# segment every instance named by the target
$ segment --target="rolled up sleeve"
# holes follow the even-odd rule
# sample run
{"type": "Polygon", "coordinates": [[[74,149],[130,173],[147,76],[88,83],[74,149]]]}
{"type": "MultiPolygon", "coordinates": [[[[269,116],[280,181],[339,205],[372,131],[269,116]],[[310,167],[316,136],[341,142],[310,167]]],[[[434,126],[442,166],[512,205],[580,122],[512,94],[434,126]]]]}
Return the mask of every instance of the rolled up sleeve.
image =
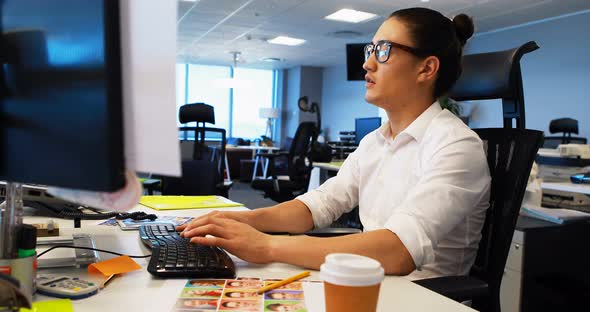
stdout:
{"type": "Polygon", "coordinates": [[[423,160],[423,173],[415,187],[410,190],[406,198],[385,223],[385,227],[397,235],[411,255],[417,269],[424,265],[434,261],[434,250],[439,242],[452,230],[469,216],[483,199],[489,197],[490,177],[481,141],[476,138],[466,138],[445,146],[428,158],[423,160]]]}
{"type": "Polygon", "coordinates": [[[296,199],[304,203],[311,212],[315,228],[321,228],[329,225],[344,213],[350,211],[358,205],[359,197],[358,166],[356,153],[351,153],[342,166],[335,177],[330,178],[316,189],[299,196],[296,199]]]}

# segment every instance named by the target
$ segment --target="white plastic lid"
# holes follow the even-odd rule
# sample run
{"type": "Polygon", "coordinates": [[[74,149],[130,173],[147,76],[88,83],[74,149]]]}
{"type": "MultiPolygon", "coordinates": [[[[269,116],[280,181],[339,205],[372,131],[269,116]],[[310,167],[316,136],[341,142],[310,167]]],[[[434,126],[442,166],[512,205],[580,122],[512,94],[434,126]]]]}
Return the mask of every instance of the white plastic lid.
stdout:
{"type": "Polygon", "coordinates": [[[354,286],[369,286],[381,283],[384,278],[384,270],[379,262],[371,258],[354,254],[336,253],[327,255],[325,261],[320,268],[320,278],[329,283],[337,285],[354,286]]]}

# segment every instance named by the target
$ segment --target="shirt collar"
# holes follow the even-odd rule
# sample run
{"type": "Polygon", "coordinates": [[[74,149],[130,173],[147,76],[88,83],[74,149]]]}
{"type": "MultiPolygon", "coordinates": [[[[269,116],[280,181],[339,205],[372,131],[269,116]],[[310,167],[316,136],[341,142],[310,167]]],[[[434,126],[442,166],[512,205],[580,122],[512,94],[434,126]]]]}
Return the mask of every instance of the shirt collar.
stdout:
{"type": "MultiPolygon", "coordinates": [[[[442,111],[442,109],[438,101],[436,101],[429,107],[412,122],[407,128],[400,132],[400,134],[405,134],[413,137],[416,141],[420,142],[423,137],[426,130],[431,121],[442,111]]],[[[380,137],[383,141],[387,138],[391,138],[391,131],[389,122],[385,122],[379,129],[380,137]]]]}

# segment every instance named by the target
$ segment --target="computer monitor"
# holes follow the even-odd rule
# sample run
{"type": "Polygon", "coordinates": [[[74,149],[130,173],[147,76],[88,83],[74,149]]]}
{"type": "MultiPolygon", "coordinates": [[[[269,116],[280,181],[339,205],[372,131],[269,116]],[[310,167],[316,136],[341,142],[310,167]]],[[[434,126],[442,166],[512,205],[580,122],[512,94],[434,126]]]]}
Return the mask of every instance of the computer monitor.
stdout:
{"type": "Polygon", "coordinates": [[[355,144],[358,146],[363,138],[368,134],[381,126],[381,117],[372,117],[368,118],[355,118],[355,144]]]}
{"type": "Polygon", "coordinates": [[[364,49],[366,42],[361,44],[346,44],[346,56],[347,76],[347,80],[352,81],[356,80],[360,80],[364,81],[366,72],[363,68],[364,60],[364,49]]]}
{"type": "Polygon", "coordinates": [[[94,0],[90,1],[68,0],[2,0],[0,4],[0,31],[2,68],[0,75],[0,180],[40,184],[98,191],[115,191],[124,185],[123,111],[120,36],[118,0],[94,0]]]}

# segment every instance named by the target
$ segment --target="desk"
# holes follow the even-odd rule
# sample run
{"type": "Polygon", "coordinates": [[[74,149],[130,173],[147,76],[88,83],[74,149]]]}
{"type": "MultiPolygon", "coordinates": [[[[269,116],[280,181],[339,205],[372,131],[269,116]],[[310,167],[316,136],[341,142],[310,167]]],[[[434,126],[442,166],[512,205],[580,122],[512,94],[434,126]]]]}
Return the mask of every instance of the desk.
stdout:
{"type": "Polygon", "coordinates": [[[226,146],[225,162],[225,166],[227,170],[227,180],[231,180],[227,155],[227,151],[239,151],[248,150],[252,151],[252,158],[254,161],[254,168],[252,178],[253,181],[256,177],[257,168],[260,161],[263,166],[263,178],[266,178],[269,160],[267,158],[264,162],[259,155],[258,157],[257,154],[265,152],[270,154],[281,149],[279,147],[261,146],[226,146]]]}
{"type": "Polygon", "coordinates": [[[313,167],[317,167],[318,168],[327,170],[332,171],[338,171],[342,165],[344,161],[344,160],[340,161],[324,162],[315,162],[313,163],[313,167]]]}
{"type": "MultiPolygon", "coordinates": [[[[590,249],[585,242],[586,238],[590,236],[590,222],[583,222],[560,225],[541,220],[520,216],[517,223],[510,247],[503,278],[500,293],[502,311],[511,312],[569,310],[566,305],[575,306],[577,298],[576,291],[578,287],[574,284],[578,281],[590,281],[590,274],[585,265],[576,265],[590,256],[590,249]]],[[[543,190],[564,191],[590,195],[590,185],[576,184],[569,182],[543,182],[541,186],[543,190]]]]}
{"type": "Polygon", "coordinates": [[[336,175],[342,165],[344,160],[339,161],[325,162],[313,162],[313,168],[310,175],[310,181],[308,185],[308,192],[318,187],[329,178],[336,175]]]}
{"type": "MultiPolygon", "coordinates": [[[[115,279],[104,289],[94,296],[73,302],[75,311],[95,312],[114,311],[171,311],[187,279],[158,279],[151,276],[146,269],[149,259],[135,259],[144,269],[128,273],[115,279]]],[[[400,277],[387,276],[382,284],[379,299],[378,311],[382,312],[391,311],[423,311],[427,312],[436,311],[442,312],[451,311],[475,311],[470,308],[433,292],[400,277]]],[[[138,255],[150,253],[149,249],[144,246],[139,239],[137,231],[121,231],[118,227],[96,226],[96,221],[84,221],[81,229],[66,228],[72,224],[70,220],[56,220],[60,226],[60,232],[65,234],[80,231],[92,235],[98,248],[138,255]]],[[[235,262],[238,276],[250,276],[268,278],[283,278],[300,272],[301,268],[287,264],[277,263],[262,265],[251,264],[233,257],[235,262]]],[[[79,269],[52,269],[40,270],[39,273],[60,274],[74,274],[95,282],[101,282],[102,278],[87,274],[85,268],[79,269]]],[[[155,213],[162,215],[193,216],[202,215],[212,210],[206,209],[191,210],[159,211],[155,213]]],[[[306,302],[312,301],[323,303],[323,293],[312,293],[306,292],[306,302]]],[[[27,223],[39,222],[48,218],[34,217],[24,217],[27,223]]],[[[308,306],[308,312],[324,312],[323,306],[308,306]]],[[[135,210],[153,213],[151,209],[139,205],[135,210]]],[[[315,280],[319,279],[319,272],[313,270],[310,279],[315,280]]],[[[35,301],[54,299],[40,295],[36,295],[35,301]]],[[[101,253],[102,260],[107,259],[113,256],[101,253]]],[[[243,210],[242,207],[224,209],[243,210]]]]}
{"type": "Polygon", "coordinates": [[[590,255],[590,248],[586,241],[590,234],[590,222],[580,222],[560,225],[527,217],[520,216],[518,220],[510,247],[500,291],[501,307],[502,312],[555,311],[580,311],[578,307],[587,305],[588,283],[590,279],[590,272],[587,268],[587,260],[590,255]]]}
{"type": "Polygon", "coordinates": [[[558,191],[563,191],[568,192],[579,193],[583,194],[590,195],[590,184],[576,184],[569,182],[544,182],[540,185],[542,189],[558,191]]]}

